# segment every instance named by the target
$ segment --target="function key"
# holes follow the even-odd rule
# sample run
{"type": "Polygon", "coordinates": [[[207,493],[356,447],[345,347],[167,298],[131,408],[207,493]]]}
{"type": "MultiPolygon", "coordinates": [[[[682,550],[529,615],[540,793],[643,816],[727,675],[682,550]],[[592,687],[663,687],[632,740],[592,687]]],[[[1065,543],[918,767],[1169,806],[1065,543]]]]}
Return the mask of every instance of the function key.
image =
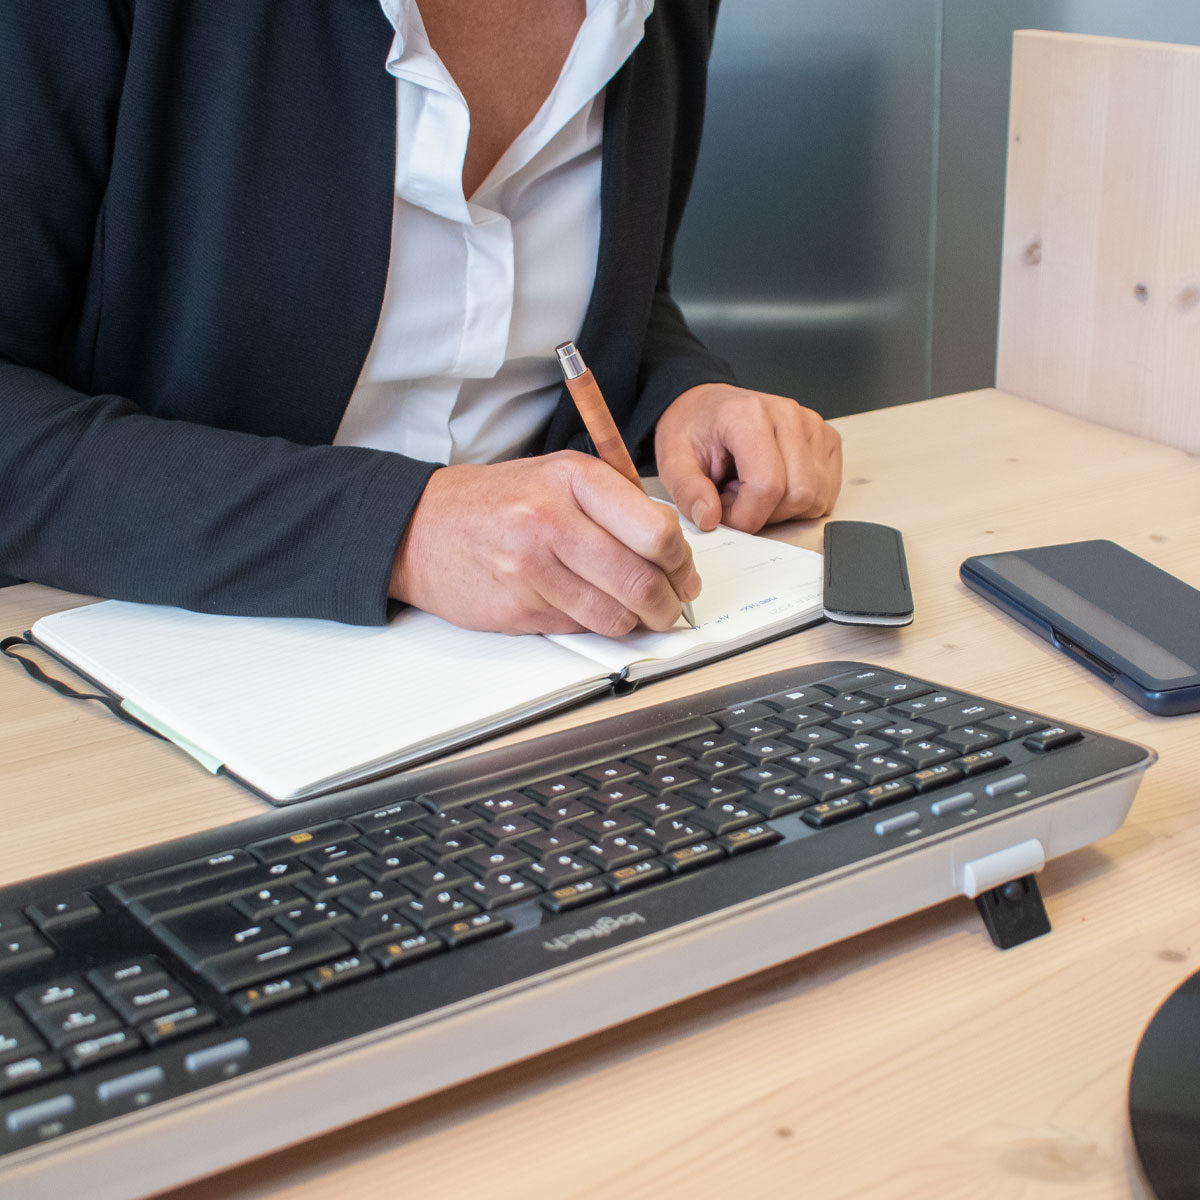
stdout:
{"type": "Polygon", "coordinates": [[[1027,748],[1036,752],[1045,752],[1080,741],[1083,736],[1082,731],[1064,726],[1051,726],[1024,738],[1023,745],[1027,748]]]}
{"type": "Polygon", "coordinates": [[[764,824],[755,824],[728,833],[718,838],[718,843],[731,855],[736,855],[781,841],[782,836],[779,832],[764,824]]]}
{"type": "Polygon", "coordinates": [[[441,935],[449,946],[454,947],[485,939],[503,933],[512,927],[509,921],[490,913],[481,913],[455,923],[442,931],[441,935]]]}
{"type": "Polygon", "coordinates": [[[603,880],[591,878],[555,888],[539,899],[542,906],[555,913],[560,913],[598,901],[612,894],[611,886],[603,880]]]}
{"type": "Polygon", "coordinates": [[[214,1011],[206,1006],[198,1005],[189,1005],[179,1009],[158,1015],[140,1025],[138,1031],[147,1044],[152,1047],[173,1039],[184,1036],[215,1024],[217,1019],[214,1011]]]}
{"type": "Polygon", "coordinates": [[[913,796],[916,790],[912,783],[904,779],[895,779],[872,786],[855,793],[856,798],[862,800],[867,809],[872,810],[882,808],[913,796]]]}
{"type": "Polygon", "coordinates": [[[607,879],[616,894],[623,894],[670,876],[669,871],[664,864],[652,861],[645,861],[615,870],[607,879]]]}
{"type": "Polygon", "coordinates": [[[964,774],[957,766],[951,763],[943,763],[915,772],[910,778],[917,791],[923,793],[962,779],[964,774]]]}
{"type": "Polygon", "coordinates": [[[251,844],[248,848],[260,861],[269,863],[297,856],[329,844],[351,840],[355,837],[356,830],[345,821],[332,821],[284,835],[267,839],[251,844]]]}
{"type": "Polygon", "coordinates": [[[995,749],[988,749],[965,755],[957,760],[957,764],[966,776],[972,776],[1010,764],[1010,759],[995,749]]]}
{"type": "Polygon", "coordinates": [[[812,805],[802,812],[801,819],[812,828],[823,829],[865,812],[866,807],[862,800],[849,796],[844,796],[812,805]]]}
{"type": "Polygon", "coordinates": [[[726,854],[724,847],[714,840],[695,843],[672,851],[664,856],[664,861],[673,874],[680,874],[695,869],[724,858],[726,854]]]}

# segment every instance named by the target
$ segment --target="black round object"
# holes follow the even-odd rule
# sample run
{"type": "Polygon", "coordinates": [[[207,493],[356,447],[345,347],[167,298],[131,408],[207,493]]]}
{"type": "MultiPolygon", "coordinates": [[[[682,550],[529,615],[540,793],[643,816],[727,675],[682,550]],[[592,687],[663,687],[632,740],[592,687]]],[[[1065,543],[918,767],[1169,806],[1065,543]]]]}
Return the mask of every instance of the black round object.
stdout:
{"type": "Polygon", "coordinates": [[[1196,1200],[1200,1195],[1200,971],[1192,975],[1163,1003],[1144,1032],[1132,1065],[1129,1092],[1130,1119],[1134,1141],[1146,1176],[1158,1200],[1196,1200]]]}

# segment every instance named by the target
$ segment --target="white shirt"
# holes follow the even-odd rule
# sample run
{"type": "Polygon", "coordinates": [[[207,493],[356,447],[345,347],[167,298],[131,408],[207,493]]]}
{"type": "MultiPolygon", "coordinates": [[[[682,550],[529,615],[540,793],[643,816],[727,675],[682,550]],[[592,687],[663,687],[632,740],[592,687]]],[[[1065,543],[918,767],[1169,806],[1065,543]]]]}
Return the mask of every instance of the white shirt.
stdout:
{"type": "Polygon", "coordinates": [[[396,32],[386,66],[397,82],[397,145],[391,257],[382,311],[372,346],[334,442],[375,447],[438,463],[493,462],[529,452],[558,400],[561,378],[553,347],[578,335],[594,282],[599,238],[603,89],[640,41],[654,0],[587,0],[586,16],[549,98],[469,199],[462,192],[462,171],[470,129],[466,100],[429,43],[415,0],[380,0],[396,32]]]}

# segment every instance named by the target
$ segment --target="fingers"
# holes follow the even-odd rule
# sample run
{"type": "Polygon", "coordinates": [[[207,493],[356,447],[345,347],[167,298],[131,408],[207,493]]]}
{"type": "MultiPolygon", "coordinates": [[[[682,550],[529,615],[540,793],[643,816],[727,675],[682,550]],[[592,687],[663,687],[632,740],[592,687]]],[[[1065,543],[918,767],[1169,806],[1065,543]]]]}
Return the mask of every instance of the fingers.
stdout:
{"type": "Polygon", "coordinates": [[[690,519],[697,528],[706,531],[712,530],[722,520],[722,501],[712,477],[703,469],[690,442],[676,437],[665,441],[658,454],[659,476],[678,510],[690,519]]]}
{"type": "Polygon", "coordinates": [[[572,490],[581,512],[594,526],[586,531],[586,540],[567,540],[559,552],[561,561],[579,576],[604,590],[652,629],[670,629],[680,617],[680,602],[696,599],[702,585],[676,514],[669,506],[654,501],[605,465],[586,458],[573,466],[572,490]]]}
{"type": "Polygon", "coordinates": [[[682,511],[701,494],[698,475],[715,484],[711,494],[718,494],[724,522],[752,533],[767,524],[789,519],[817,517],[829,512],[840,488],[842,467],[840,435],[817,414],[787,398],[743,390],[726,385],[702,385],[682,394],[661,418],[656,443],[660,476],[682,511]]]}
{"type": "Polygon", "coordinates": [[[609,636],[622,636],[641,622],[654,629],[670,629],[679,619],[681,600],[694,598],[701,585],[674,511],[653,501],[608,466],[587,456],[565,452],[555,455],[486,466],[462,465],[438,469],[429,480],[395,558],[388,594],[463,626],[511,633],[592,631],[609,636]]]}

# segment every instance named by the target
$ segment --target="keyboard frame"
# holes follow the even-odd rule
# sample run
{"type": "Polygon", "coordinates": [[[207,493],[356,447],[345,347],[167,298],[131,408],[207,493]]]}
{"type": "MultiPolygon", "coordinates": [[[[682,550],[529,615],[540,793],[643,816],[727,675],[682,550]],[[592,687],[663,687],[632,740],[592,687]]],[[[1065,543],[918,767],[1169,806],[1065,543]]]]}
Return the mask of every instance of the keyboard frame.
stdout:
{"type": "MultiPolygon", "coordinates": [[[[992,810],[913,837],[875,835],[872,814],[817,834],[831,861],[795,878],[796,840],[758,850],[647,890],[616,896],[471,946],[469,961],[453,951],[292,1004],[188,1038],[153,1051],[155,1062],[178,1064],[181,1055],[243,1035],[254,1039],[237,1075],[0,1157],[0,1193],[30,1199],[74,1194],[100,1198],[146,1194],[285,1147],[654,1010],[935,904],[997,885],[1117,830],[1155,753],[1145,747],[1085,729],[1086,741],[1053,751],[1038,764],[1052,786],[1042,796],[998,798],[992,810]],[[289,1052],[296,1041],[335,1022],[350,1034],[298,1056],[289,1052]],[[595,929],[566,949],[547,949],[544,926],[555,934],[595,929]],[[1099,758],[1099,772],[1085,783],[1071,782],[1082,757],[1099,758]],[[864,856],[847,843],[864,840],[871,852],[864,856]]],[[[96,890],[119,879],[450,786],[465,778],[503,780],[605,741],[600,760],[648,743],[648,728],[872,665],[833,661],[795,667],[453,761],[441,763],[206,832],[0,889],[0,908],[22,907],[50,891],[96,890]]],[[[3,1109],[63,1092],[62,1078],[4,1098],[3,1109]]],[[[128,1059],[88,1071],[89,1083],[129,1071],[128,1059]]],[[[943,793],[934,791],[901,804],[924,810],[943,793]]]]}

